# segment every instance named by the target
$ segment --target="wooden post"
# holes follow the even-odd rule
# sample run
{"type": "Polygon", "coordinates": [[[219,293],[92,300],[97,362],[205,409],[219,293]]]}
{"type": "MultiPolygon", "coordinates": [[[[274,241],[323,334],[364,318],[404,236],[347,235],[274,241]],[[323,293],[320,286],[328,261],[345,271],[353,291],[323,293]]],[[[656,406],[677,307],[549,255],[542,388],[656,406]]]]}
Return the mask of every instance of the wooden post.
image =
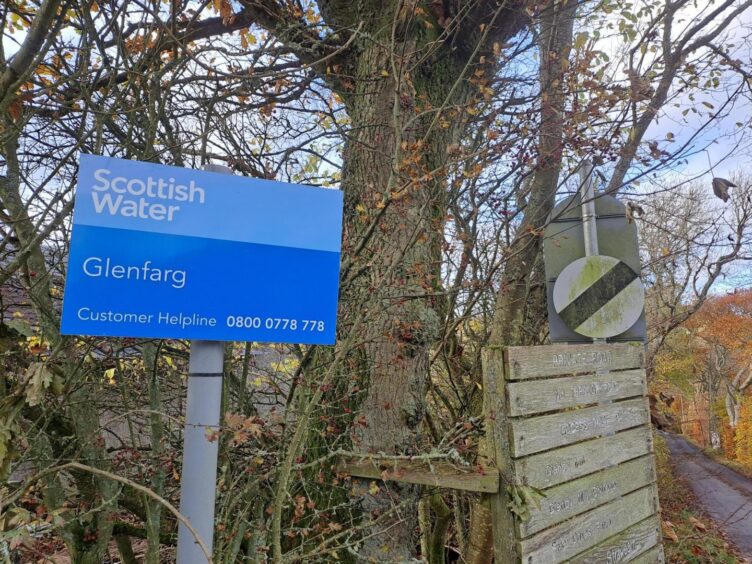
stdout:
{"type": "Polygon", "coordinates": [[[516,538],[514,517],[508,505],[508,486],[514,483],[512,463],[509,454],[510,450],[508,422],[506,415],[508,408],[506,402],[503,349],[499,347],[488,347],[483,352],[483,379],[485,426],[489,450],[487,454],[499,468],[500,482],[499,492],[491,495],[490,499],[493,527],[493,540],[495,560],[496,564],[516,564],[520,560],[516,538]]]}

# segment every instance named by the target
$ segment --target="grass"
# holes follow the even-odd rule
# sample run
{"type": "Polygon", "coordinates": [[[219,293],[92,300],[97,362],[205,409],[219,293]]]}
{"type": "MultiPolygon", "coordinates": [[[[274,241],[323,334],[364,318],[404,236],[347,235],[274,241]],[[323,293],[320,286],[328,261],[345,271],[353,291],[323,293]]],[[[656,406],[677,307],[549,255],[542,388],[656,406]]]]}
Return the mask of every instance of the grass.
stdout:
{"type": "Polygon", "coordinates": [[[707,563],[720,564],[736,564],[741,562],[719,528],[704,514],[698,508],[695,497],[685,480],[675,474],[665,441],[662,436],[655,434],[655,446],[658,480],[658,487],[664,525],[664,546],[667,562],[674,563],[703,564],[707,563]],[[667,537],[665,521],[671,522],[678,541],[667,537]],[[701,530],[703,524],[707,530],[701,530]],[[699,521],[700,527],[694,523],[699,521]]]}
{"type": "Polygon", "coordinates": [[[717,462],[733,470],[742,475],[752,479],[752,468],[746,465],[744,465],[736,461],[726,458],[721,451],[710,448],[707,448],[702,451],[708,456],[717,462]]]}

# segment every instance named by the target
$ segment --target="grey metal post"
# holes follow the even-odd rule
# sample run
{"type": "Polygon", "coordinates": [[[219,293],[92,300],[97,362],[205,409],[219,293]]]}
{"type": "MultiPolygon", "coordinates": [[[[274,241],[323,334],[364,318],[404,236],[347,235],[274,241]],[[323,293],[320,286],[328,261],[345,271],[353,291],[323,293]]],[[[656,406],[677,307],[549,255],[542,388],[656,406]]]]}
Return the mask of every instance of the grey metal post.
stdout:
{"type": "MultiPolygon", "coordinates": [[[[187,400],[184,435],[183,462],[181,478],[180,512],[186,517],[212,555],[214,523],[218,453],[218,440],[209,440],[209,435],[219,431],[225,343],[214,341],[193,340],[190,347],[189,370],[187,382],[187,400]]],[[[206,564],[208,561],[201,547],[187,527],[180,523],[178,531],[177,564],[206,564]]],[[[230,168],[219,165],[205,165],[205,170],[232,174],[230,168]]]]}
{"type": "MultiPolygon", "coordinates": [[[[580,185],[581,209],[585,251],[585,256],[594,256],[599,254],[597,234],[597,230],[595,204],[595,190],[593,174],[593,166],[590,160],[585,159],[579,169],[580,185]]],[[[605,343],[607,339],[593,339],[593,343],[605,343]]]]}
{"type": "Polygon", "coordinates": [[[585,256],[591,256],[598,255],[598,247],[596,221],[594,181],[593,176],[593,164],[588,160],[584,160],[579,170],[580,183],[581,210],[583,225],[585,252],[585,256]]]}

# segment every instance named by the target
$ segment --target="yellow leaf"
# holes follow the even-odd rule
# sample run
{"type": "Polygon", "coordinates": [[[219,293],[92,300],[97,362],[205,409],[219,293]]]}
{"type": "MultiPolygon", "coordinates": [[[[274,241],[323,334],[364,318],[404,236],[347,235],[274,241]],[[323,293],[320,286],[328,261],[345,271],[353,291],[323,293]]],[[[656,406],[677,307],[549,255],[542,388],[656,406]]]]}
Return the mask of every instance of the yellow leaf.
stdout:
{"type": "Polygon", "coordinates": [[[110,368],[104,372],[104,377],[106,380],[108,384],[113,385],[115,384],[115,370],[114,368],[110,368]]]}
{"type": "Polygon", "coordinates": [[[373,483],[372,481],[368,491],[371,495],[375,495],[379,492],[379,488],[378,484],[374,481],[373,483]]]}
{"type": "Polygon", "coordinates": [[[381,70],[381,76],[384,77],[389,77],[389,72],[386,70],[381,70]]]}
{"type": "Polygon", "coordinates": [[[54,68],[47,65],[40,65],[36,71],[38,75],[46,75],[54,78],[60,75],[54,68]]]}
{"type": "Polygon", "coordinates": [[[364,205],[362,203],[356,205],[356,211],[361,214],[365,214],[366,213],[366,209],[364,205]]]}

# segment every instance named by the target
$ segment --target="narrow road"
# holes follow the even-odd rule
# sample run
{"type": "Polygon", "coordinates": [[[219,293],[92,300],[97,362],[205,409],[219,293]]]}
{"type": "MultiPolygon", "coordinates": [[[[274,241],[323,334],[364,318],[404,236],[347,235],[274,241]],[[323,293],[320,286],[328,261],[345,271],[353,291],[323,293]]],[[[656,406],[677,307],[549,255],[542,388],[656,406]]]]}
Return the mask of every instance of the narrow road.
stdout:
{"type": "Polygon", "coordinates": [[[723,529],[745,558],[752,559],[752,480],[716,462],[703,454],[701,450],[678,435],[663,433],[678,472],[687,478],[699,502],[716,523],[723,529]]]}

